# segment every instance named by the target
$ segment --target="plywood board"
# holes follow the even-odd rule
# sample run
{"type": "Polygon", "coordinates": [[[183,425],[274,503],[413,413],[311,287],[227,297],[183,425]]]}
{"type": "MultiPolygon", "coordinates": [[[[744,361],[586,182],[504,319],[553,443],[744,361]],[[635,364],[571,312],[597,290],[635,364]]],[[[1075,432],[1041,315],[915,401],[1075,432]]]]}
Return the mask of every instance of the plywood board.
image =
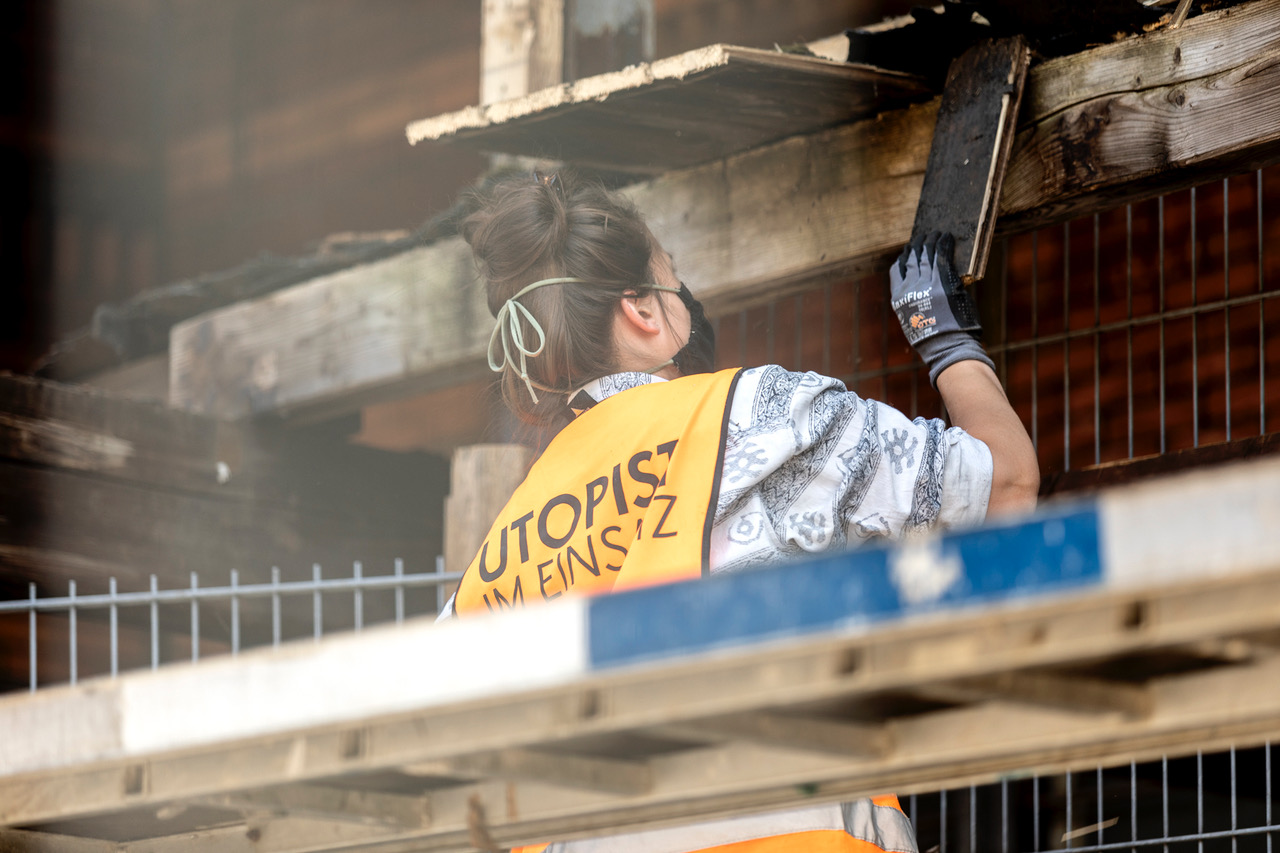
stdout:
{"type": "Polygon", "coordinates": [[[1030,62],[1030,50],[1021,35],[1004,39],[984,41],[966,51],[952,63],[941,101],[912,237],[935,231],[950,232],[956,239],[954,265],[966,285],[983,277],[994,231],[998,202],[1013,142],[1015,125],[1030,62]]]}

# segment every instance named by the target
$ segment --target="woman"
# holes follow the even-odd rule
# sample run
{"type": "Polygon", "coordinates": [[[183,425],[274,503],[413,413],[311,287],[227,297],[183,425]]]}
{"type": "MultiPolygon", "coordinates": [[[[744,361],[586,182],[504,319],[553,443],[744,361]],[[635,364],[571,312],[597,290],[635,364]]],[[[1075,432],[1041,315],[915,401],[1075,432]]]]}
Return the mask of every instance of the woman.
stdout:
{"type": "MultiPolygon", "coordinates": [[[[714,336],[704,312],[632,205],[594,184],[536,173],[496,184],[462,226],[486,282],[488,304],[498,321],[488,351],[509,407],[526,422],[560,429],[493,526],[446,610],[457,617],[530,605],[565,595],[594,594],[742,568],[882,537],[979,522],[989,514],[1033,507],[1039,480],[1034,451],[976,338],[975,311],[950,270],[951,243],[946,236],[910,245],[890,274],[893,304],[906,334],[926,362],[956,426],[916,419],[847,391],[834,379],[773,366],[713,372],[714,336]]],[[[915,850],[911,827],[892,797],[554,846],[554,850],[795,850],[915,850]]]]}

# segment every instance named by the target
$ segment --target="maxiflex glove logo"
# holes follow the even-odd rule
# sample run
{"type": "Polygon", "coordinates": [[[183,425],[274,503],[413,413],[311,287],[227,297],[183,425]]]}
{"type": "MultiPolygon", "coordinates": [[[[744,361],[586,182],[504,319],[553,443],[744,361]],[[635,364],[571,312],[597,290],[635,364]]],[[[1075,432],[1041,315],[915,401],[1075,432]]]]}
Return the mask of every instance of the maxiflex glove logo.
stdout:
{"type": "Polygon", "coordinates": [[[928,327],[936,325],[936,318],[932,317],[928,317],[918,311],[909,318],[909,322],[912,328],[916,330],[922,330],[928,327]]]}

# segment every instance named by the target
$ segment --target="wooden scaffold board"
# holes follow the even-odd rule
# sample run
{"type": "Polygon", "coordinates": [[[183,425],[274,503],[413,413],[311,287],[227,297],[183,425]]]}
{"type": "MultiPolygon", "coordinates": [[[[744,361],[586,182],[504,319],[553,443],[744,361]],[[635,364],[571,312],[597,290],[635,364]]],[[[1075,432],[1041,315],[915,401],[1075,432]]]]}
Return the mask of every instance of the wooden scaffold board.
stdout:
{"type": "Polygon", "coordinates": [[[1009,773],[1043,773],[1280,738],[1280,538],[1280,461],[1195,472],[1045,509],[1032,518],[791,565],[434,625],[419,622],[0,699],[0,848],[89,850],[450,850],[603,834],[893,791],[903,794],[991,781],[1009,773]]]}
{"type": "Polygon", "coordinates": [[[812,56],[719,44],[538,91],[525,96],[416,121],[405,129],[410,143],[432,140],[470,142],[485,150],[528,155],[609,170],[654,174],[718,159],[790,136],[814,132],[929,96],[925,82],[912,75],[812,56]]]}

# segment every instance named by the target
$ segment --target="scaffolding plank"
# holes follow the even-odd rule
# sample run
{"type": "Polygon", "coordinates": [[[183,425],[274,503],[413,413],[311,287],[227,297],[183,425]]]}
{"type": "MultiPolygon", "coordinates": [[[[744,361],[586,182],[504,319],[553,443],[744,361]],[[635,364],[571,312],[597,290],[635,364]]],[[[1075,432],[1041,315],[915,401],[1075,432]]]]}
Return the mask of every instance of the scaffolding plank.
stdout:
{"type": "Polygon", "coordinates": [[[1063,769],[1232,743],[1242,746],[1280,736],[1280,655],[1237,656],[1082,701],[1068,694],[1073,670],[1092,662],[1207,642],[1235,642],[1274,630],[1280,606],[1280,460],[1196,472],[980,529],[763,570],[433,625],[410,624],[0,699],[0,730],[22,734],[0,743],[0,825],[19,826],[191,802],[242,802],[272,813],[244,818],[268,850],[300,850],[326,836],[334,849],[464,849],[477,831],[501,845],[658,825],[892,790],[904,793],[986,781],[1012,771],[1063,769]],[[769,715],[804,716],[813,702],[853,702],[959,682],[983,686],[1001,699],[883,719],[889,737],[879,750],[820,750],[770,737],[769,715]],[[480,780],[420,793],[424,826],[359,826],[363,800],[297,802],[302,808],[331,809],[341,820],[272,816],[289,796],[251,793],[264,787],[332,779],[358,791],[363,773],[439,761],[485,774],[480,780]],[[762,715],[722,743],[661,751],[634,763],[637,778],[613,791],[593,790],[586,781],[621,758],[555,767],[557,746],[584,736],[653,730],[735,715],[762,715]],[[432,678],[404,678],[404,661],[432,661],[432,678]],[[1008,682],[1022,673],[1049,673],[1025,690],[1008,682]]]}
{"type": "Polygon", "coordinates": [[[792,135],[810,133],[928,96],[928,90],[920,77],[817,57],[719,44],[554,87],[521,97],[417,121],[405,129],[411,145],[428,139],[471,143],[484,150],[532,156],[612,170],[654,174],[718,159],[792,135]]]}

